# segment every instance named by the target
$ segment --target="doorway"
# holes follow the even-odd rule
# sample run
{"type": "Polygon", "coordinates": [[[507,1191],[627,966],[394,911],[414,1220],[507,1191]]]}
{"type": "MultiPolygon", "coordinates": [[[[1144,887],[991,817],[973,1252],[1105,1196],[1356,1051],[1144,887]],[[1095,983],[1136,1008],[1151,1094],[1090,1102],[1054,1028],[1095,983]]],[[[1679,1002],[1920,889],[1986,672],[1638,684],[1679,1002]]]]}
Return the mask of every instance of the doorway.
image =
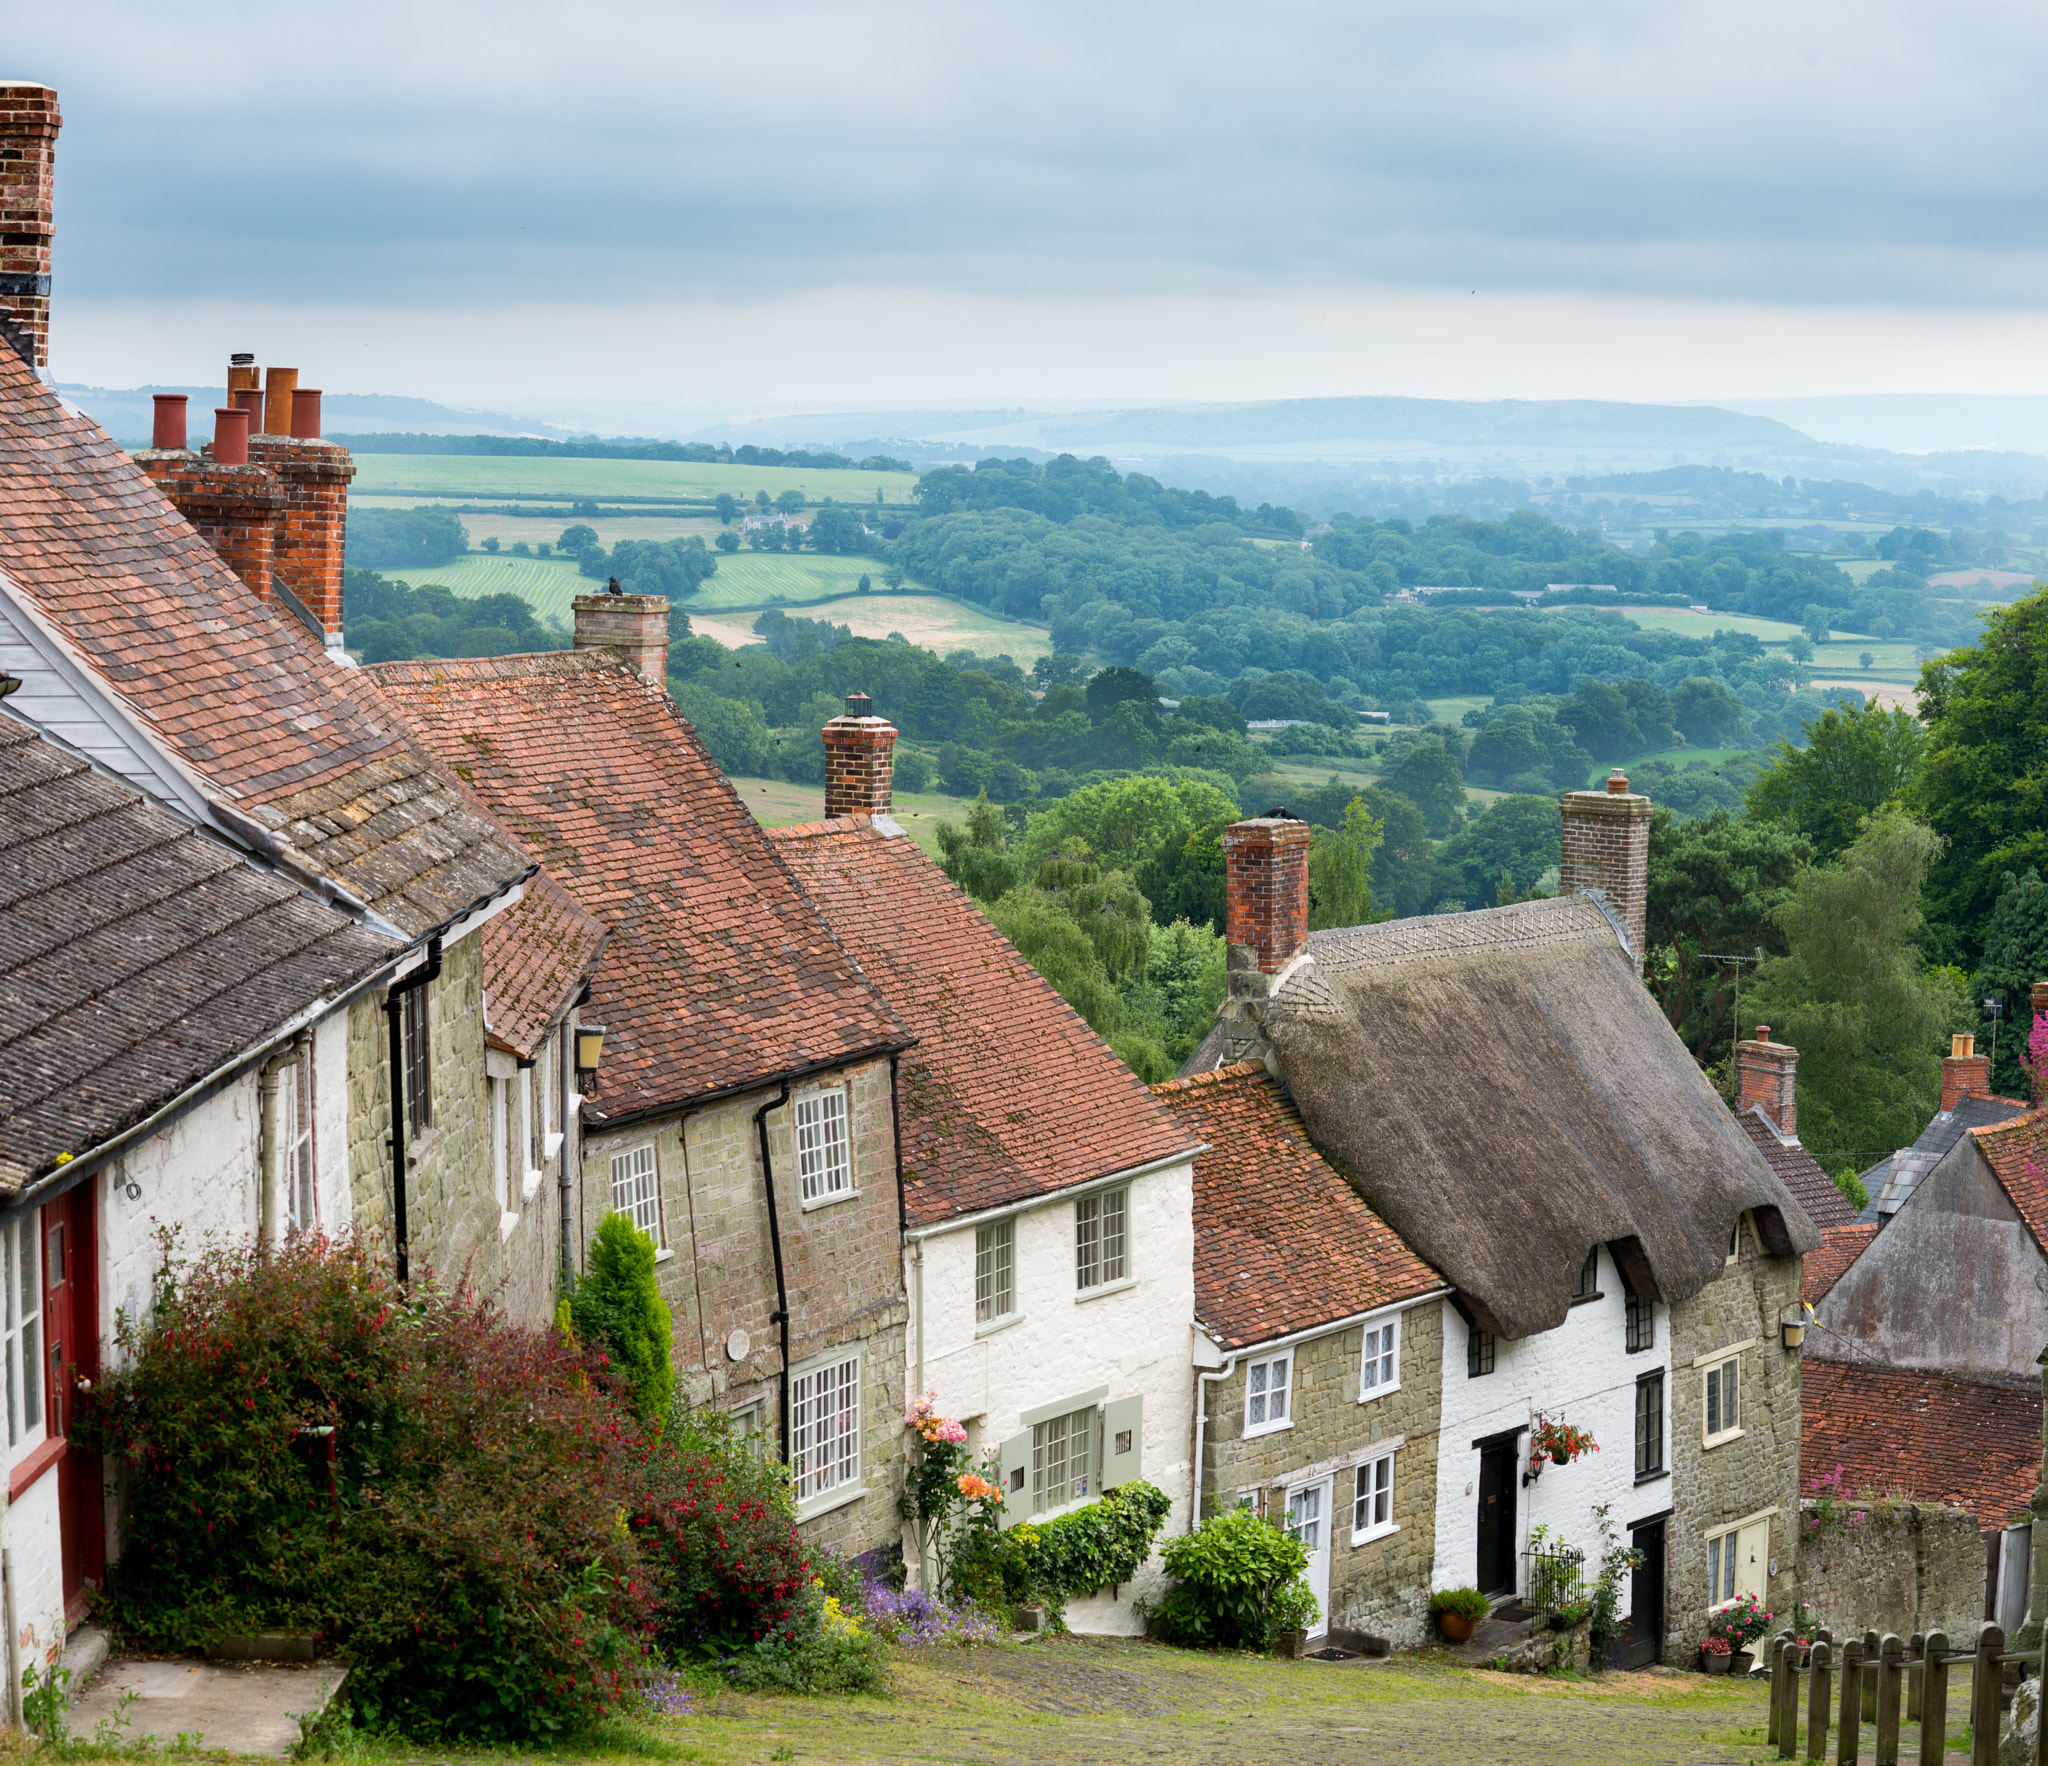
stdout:
{"type": "Polygon", "coordinates": [[[1310,1637],[1323,1636],[1328,1629],[1330,1551],[1329,1542],[1329,1519],[1334,1480],[1328,1478],[1287,1495],[1287,1533],[1300,1540],[1309,1552],[1309,1562],[1304,1574],[1315,1597],[1318,1614],[1307,1632],[1310,1637]]]}
{"type": "MultiPolygon", "coordinates": [[[[98,1371],[96,1240],[93,1185],[86,1182],[41,1209],[44,1274],[44,1331],[47,1375],[46,1413],[49,1438],[62,1441],[71,1427],[77,1380],[96,1378],[98,1371]]],[[[99,1458],[67,1444],[49,1475],[57,1480],[63,1594],[67,1623],[83,1618],[89,1590],[103,1580],[105,1543],[99,1458]]]]}
{"type": "Polygon", "coordinates": [[[1631,1542],[1642,1558],[1632,1575],[1628,1635],[1609,1644],[1607,1652],[1607,1665],[1628,1670],[1648,1666],[1661,1658],[1665,1635],[1666,1575],[1666,1519],[1662,1518],[1631,1525],[1631,1542]]]}
{"type": "Polygon", "coordinates": [[[1482,1444],[1478,1495],[1477,1588],[1491,1597],[1515,1592],[1517,1555],[1516,1478],[1519,1456],[1516,1436],[1482,1444]]]}

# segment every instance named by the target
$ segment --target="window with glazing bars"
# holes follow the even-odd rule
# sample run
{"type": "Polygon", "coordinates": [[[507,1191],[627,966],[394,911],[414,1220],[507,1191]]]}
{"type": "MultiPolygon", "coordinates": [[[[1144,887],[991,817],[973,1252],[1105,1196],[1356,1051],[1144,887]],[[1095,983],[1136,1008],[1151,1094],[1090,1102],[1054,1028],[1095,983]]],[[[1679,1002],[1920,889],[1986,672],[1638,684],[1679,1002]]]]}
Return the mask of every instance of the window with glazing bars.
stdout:
{"type": "Polygon", "coordinates": [[[288,1233],[310,1231],[316,1224],[312,1094],[312,1061],[310,1050],[278,1075],[276,1141],[288,1233]]]}
{"type": "Polygon", "coordinates": [[[802,1199],[808,1202],[852,1190],[853,1180],[845,1090],[834,1088],[800,1097],[796,1103],[796,1128],[802,1199]]]}
{"type": "Polygon", "coordinates": [[[42,1289],[40,1210],[31,1209],[0,1230],[0,1280],[4,1280],[5,1375],[8,1446],[14,1452],[44,1439],[44,1373],[41,1329],[42,1289]]]}
{"type": "Polygon", "coordinates": [[[1357,1536],[1389,1530],[1393,1524],[1391,1509],[1394,1453],[1387,1453],[1356,1466],[1353,1530],[1357,1536]]]}
{"type": "Polygon", "coordinates": [[[1014,1220],[1003,1220],[977,1229],[975,1245],[975,1317],[978,1324],[1008,1317],[1015,1309],[1014,1284],[1014,1220]]]}
{"type": "Polygon", "coordinates": [[[401,1044],[407,1136],[416,1137],[432,1125],[431,1042],[427,987],[423,985],[401,995],[401,1044]]]}
{"type": "Polygon", "coordinates": [[[1033,1510],[1041,1511],[1086,1498],[1092,1490],[1092,1464],[1097,1411],[1091,1407],[1034,1425],[1032,1448],[1033,1510]]]}
{"type": "Polygon", "coordinates": [[[656,1150],[652,1142],[612,1156],[611,1160],[612,1206],[614,1211],[626,1215],[659,1246],[661,1239],[656,1150]]]}
{"type": "Polygon", "coordinates": [[[1080,1199],[1076,1205],[1076,1256],[1077,1288],[1084,1290],[1124,1279],[1126,1270],[1126,1230],[1127,1192],[1120,1188],[1080,1199]]]}
{"type": "Polygon", "coordinates": [[[1662,1472],[1664,1468],[1664,1379],[1661,1371],[1639,1381],[1636,1388],[1635,1407],[1635,1472],[1639,1478],[1662,1472]]]}
{"type": "Polygon", "coordinates": [[[858,1356],[791,1377],[790,1393],[791,1458],[799,1503],[858,1482],[860,1475],[860,1369],[858,1356]]]}
{"type": "Polygon", "coordinates": [[[1468,1332],[1467,1349],[1467,1377],[1480,1377],[1495,1372],[1496,1342],[1494,1334],[1473,1326],[1468,1332]]]}
{"type": "Polygon", "coordinates": [[[1739,1427],[1739,1360],[1731,1359],[1707,1370],[1705,1378],[1705,1435],[1708,1440],[1731,1433],[1739,1427]]]}
{"type": "Polygon", "coordinates": [[[1361,1383],[1362,1394],[1369,1394],[1398,1385],[1398,1318],[1389,1318],[1365,1331],[1361,1383]]]}
{"type": "Polygon", "coordinates": [[[1575,1300],[1596,1297],[1598,1288],[1599,1251],[1596,1245],[1588,1254],[1575,1279],[1572,1297],[1575,1300]]]}
{"type": "Polygon", "coordinates": [[[1632,1353],[1654,1348],[1654,1303],[1647,1297],[1631,1293],[1625,1297],[1625,1351],[1632,1353]]]}

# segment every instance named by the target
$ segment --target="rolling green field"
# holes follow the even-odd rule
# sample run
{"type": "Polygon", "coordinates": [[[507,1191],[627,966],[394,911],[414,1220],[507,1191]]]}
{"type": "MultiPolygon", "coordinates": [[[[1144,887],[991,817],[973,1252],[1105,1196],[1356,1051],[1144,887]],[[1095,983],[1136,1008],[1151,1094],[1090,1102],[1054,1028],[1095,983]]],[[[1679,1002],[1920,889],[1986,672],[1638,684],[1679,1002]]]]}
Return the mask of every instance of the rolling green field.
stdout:
{"type": "Polygon", "coordinates": [[[628,460],[437,455],[358,454],[351,496],[373,498],[547,496],[602,499],[629,496],[713,498],[722,490],[749,500],[758,489],[775,496],[788,489],[799,489],[814,503],[830,496],[839,502],[867,504],[879,487],[887,503],[907,506],[918,478],[913,474],[628,460]]]}
{"type": "Polygon", "coordinates": [[[416,587],[439,585],[467,598],[511,591],[527,599],[544,621],[553,616],[566,623],[572,618],[574,596],[602,590],[604,582],[582,576],[573,561],[524,559],[472,552],[436,566],[403,572],[389,571],[383,574],[409,582],[416,587]]]}
{"type": "MultiPolygon", "coordinates": [[[[936,594],[877,594],[853,596],[802,608],[798,614],[848,626],[857,638],[884,639],[899,632],[908,642],[944,654],[965,648],[983,656],[1006,654],[1026,668],[1052,648],[1045,627],[1009,621],[970,604],[936,594]]],[[[697,601],[689,602],[693,631],[736,649],[756,641],[752,628],[756,615],[747,611],[723,615],[705,612],[697,601]]]]}
{"type": "Polygon", "coordinates": [[[864,574],[879,586],[884,565],[869,557],[803,553],[742,552],[719,555],[717,571],[688,602],[689,609],[755,608],[778,604],[793,606],[857,593],[858,581],[864,574]]]}

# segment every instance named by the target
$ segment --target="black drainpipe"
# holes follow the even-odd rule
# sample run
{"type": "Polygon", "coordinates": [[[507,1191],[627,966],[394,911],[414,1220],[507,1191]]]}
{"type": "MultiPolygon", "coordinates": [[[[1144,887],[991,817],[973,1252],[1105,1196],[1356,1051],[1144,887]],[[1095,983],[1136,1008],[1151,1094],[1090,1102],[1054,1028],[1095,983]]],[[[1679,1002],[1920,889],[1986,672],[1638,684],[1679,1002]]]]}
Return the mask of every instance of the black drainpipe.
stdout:
{"type": "Polygon", "coordinates": [[[754,1116],[762,1163],[775,1275],[777,1307],[770,1320],[779,1326],[780,1362],[779,1425],[782,1460],[787,1464],[790,1456],[790,1335],[788,1301],[777,1205],[765,1115],[787,1103],[791,1094],[789,1079],[783,1079],[779,1095],[761,1106],[754,1116]]]}
{"type": "Polygon", "coordinates": [[[396,1264],[397,1280],[402,1284],[409,1282],[409,1260],[406,1177],[405,1095],[403,1080],[402,997],[436,980],[442,970],[442,946],[439,934],[429,937],[425,963],[389,988],[384,1007],[387,1019],[391,1096],[391,1136],[396,1264]]]}
{"type": "Polygon", "coordinates": [[[894,1137],[895,1174],[899,1208],[899,1232],[907,1237],[908,1226],[906,1197],[903,1176],[899,1073],[900,1052],[890,1052],[892,1130],[894,1137]]]}

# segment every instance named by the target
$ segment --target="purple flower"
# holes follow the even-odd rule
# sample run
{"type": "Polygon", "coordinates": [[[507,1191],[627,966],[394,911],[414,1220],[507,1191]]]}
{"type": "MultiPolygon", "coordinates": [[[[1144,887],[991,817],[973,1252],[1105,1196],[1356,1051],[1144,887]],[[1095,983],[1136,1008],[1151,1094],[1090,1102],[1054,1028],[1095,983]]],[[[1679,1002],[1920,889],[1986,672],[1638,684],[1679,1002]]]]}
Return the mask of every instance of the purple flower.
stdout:
{"type": "Polygon", "coordinates": [[[675,1716],[692,1716],[696,1714],[691,1694],[682,1689],[678,1675],[667,1672],[651,1673],[639,1686],[639,1696],[645,1708],[654,1713],[675,1716]]]}

